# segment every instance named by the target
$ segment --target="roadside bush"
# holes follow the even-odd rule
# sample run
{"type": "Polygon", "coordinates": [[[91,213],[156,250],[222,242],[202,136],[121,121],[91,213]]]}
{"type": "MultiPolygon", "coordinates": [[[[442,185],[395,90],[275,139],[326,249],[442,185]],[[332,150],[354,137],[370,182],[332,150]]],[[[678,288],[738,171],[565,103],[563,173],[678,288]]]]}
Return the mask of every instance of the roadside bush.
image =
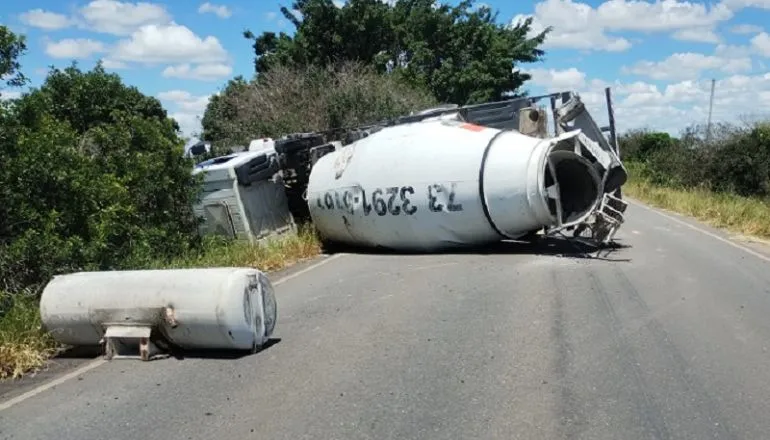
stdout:
{"type": "Polygon", "coordinates": [[[15,292],[30,288],[34,291],[54,274],[82,270],[100,270],[141,266],[149,261],[171,259],[197,245],[197,229],[190,205],[197,192],[197,180],[190,173],[192,162],[183,158],[183,145],[176,122],[169,118],[158,101],[124,85],[117,75],[107,73],[99,66],[85,73],[73,65],[65,70],[52,69],[43,85],[0,110],[0,290],[15,292]]]}
{"type": "Polygon", "coordinates": [[[222,93],[212,97],[202,120],[203,139],[212,142],[213,147],[220,151],[236,146],[246,146],[250,140],[262,137],[276,137],[295,132],[322,131],[330,129],[371,123],[409,113],[437,104],[429,92],[407,85],[390,75],[379,74],[371,67],[359,63],[347,62],[336,67],[323,68],[319,67],[291,68],[284,66],[276,66],[249,82],[240,77],[230,81],[222,93]]]}
{"type": "Polygon", "coordinates": [[[645,129],[639,129],[630,131],[619,138],[622,146],[621,151],[621,157],[623,160],[638,161],[643,161],[649,158],[652,154],[662,151],[666,151],[674,147],[678,140],[672,137],[667,133],[656,132],[645,129]]]}
{"type": "Polygon", "coordinates": [[[770,195],[770,124],[758,123],[746,128],[728,124],[716,124],[709,139],[703,126],[688,127],[677,140],[666,133],[637,130],[623,135],[620,140],[621,152],[625,161],[635,164],[634,171],[651,184],[685,188],[701,188],[717,192],[726,192],[740,195],[765,197],[770,195]]]}
{"type": "Polygon", "coordinates": [[[770,123],[759,124],[748,130],[738,133],[715,150],[709,168],[712,190],[730,192],[745,196],[757,195],[762,196],[770,196],[770,123]]]}
{"type": "Polygon", "coordinates": [[[706,165],[709,161],[708,151],[695,148],[682,142],[674,142],[665,148],[654,152],[648,157],[647,162],[652,171],[651,176],[654,183],[677,187],[695,187],[708,183],[708,170],[706,165]]]}

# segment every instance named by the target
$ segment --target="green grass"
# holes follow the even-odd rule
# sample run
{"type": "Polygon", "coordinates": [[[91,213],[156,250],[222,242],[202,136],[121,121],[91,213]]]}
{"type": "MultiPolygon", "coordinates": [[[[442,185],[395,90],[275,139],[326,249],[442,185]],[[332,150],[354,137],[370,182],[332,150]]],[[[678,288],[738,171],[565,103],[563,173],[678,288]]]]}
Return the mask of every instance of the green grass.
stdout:
{"type": "MultiPolygon", "coordinates": [[[[268,239],[258,244],[210,239],[206,240],[202,252],[181,257],[171,262],[160,262],[149,260],[144,268],[160,269],[165,268],[220,267],[236,266],[241,267],[254,267],[266,272],[272,272],[283,269],[300,261],[316,256],[321,253],[321,245],[312,227],[303,226],[297,232],[268,239]]],[[[42,329],[36,292],[30,291],[12,294],[0,292],[0,380],[10,378],[18,378],[45,365],[46,361],[58,351],[59,347],[50,335],[42,329]]]]}
{"type": "Polygon", "coordinates": [[[735,233],[765,239],[770,239],[770,200],[756,198],[744,197],[728,193],[717,193],[701,188],[677,188],[654,184],[640,175],[640,168],[634,164],[628,164],[630,179],[623,187],[623,193],[653,206],[665,209],[696,218],[715,227],[722,228],[735,233]]]}
{"type": "Polygon", "coordinates": [[[232,266],[255,267],[265,272],[273,272],[285,268],[298,262],[315,256],[321,253],[321,244],[312,226],[302,226],[296,234],[292,233],[270,238],[258,244],[253,245],[243,241],[231,241],[211,239],[206,241],[204,248],[205,252],[185,256],[169,263],[156,263],[148,265],[149,268],[181,268],[204,267],[227,267],[232,266]]]}

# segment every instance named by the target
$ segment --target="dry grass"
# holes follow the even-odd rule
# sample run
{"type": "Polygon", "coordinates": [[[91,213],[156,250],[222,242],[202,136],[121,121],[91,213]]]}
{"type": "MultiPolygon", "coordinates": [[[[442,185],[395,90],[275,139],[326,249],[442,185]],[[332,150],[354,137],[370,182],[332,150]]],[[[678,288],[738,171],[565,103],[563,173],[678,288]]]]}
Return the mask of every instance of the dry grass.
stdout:
{"type": "Polygon", "coordinates": [[[206,252],[199,254],[182,258],[167,264],[162,263],[153,266],[157,268],[225,267],[233,266],[258,268],[265,272],[272,272],[283,269],[300,261],[317,256],[321,251],[321,245],[313,227],[305,225],[299,228],[298,232],[267,239],[261,243],[253,245],[245,242],[219,241],[209,241],[206,245],[206,252]]]}
{"type": "Polygon", "coordinates": [[[0,308],[0,379],[21,377],[25,372],[41,367],[55,351],[56,345],[51,337],[42,329],[37,302],[34,296],[23,294],[11,295],[0,292],[0,303],[5,306],[0,308]]]}
{"type": "Polygon", "coordinates": [[[631,177],[628,182],[623,188],[623,193],[654,206],[690,216],[716,227],[723,228],[735,233],[767,239],[770,238],[770,200],[737,196],[733,194],[721,193],[716,193],[700,188],[689,189],[683,188],[679,189],[655,185],[635,174],[633,165],[628,170],[631,177]]]}
{"type": "MultiPolygon", "coordinates": [[[[152,268],[229,267],[227,266],[254,267],[267,272],[272,272],[283,269],[296,263],[316,256],[321,253],[321,245],[314,230],[308,226],[302,226],[298,232],[268,239],[259,244],[253,245],[242,242],[208,241],[202,253],[188,256],[169,263],[156,263],[149,265],[152,268]]],[[[58,347],[54,340],[42,329],[37,298],[32,292],[13,295],[0,293],[0,380],[11,378],[18,378],[45,365],[46,361],[55,353],[58,347]]]]}

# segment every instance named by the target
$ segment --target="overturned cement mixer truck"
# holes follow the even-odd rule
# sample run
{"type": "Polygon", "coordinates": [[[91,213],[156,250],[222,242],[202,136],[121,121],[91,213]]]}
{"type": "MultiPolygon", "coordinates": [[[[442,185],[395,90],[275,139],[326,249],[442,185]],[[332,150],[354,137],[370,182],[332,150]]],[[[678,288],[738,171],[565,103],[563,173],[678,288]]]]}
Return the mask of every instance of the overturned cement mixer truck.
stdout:
{"type": "MultiPolygon", "coordinates": [[[[426,111],[390,123],[358,130],[355,140],[317,157],[308,177],[305,199],[311,219],[325,242],[405,250],[432,251],[450,247],[474,245],[529,236],[542,230],[549,234],[568,229],[576,236],[588,230],[594,240],[604,244],[611,240],[622,222],[626,204],[619,196],[619,190],[628,177],[616,150],[588,113],[577,94],[565,93],[464,107],[444,108],[426,111]],[[534,106],[535,101],[550,97],[555,131],[553,136],[547,135],[545,110],[534,106]],[[559,97],[563,103],[556,108],[559,97]]],[[[609,105],[612,137],[614,137],[614,119],[609,105]]]]}
{"type": "MultiPolygon", "coordinates": [[[[618,156],[611,105],[608,129],[599,129],[576,94],[565,93],[469,106],[432,109],[384,123],[333,132],[294,134],[278,140],[274,146],[280,162],[279,172],[295,217],[309,216],[326,242],[410,250],[432,250],[520,238],[543,230],[548,234],[571,229],[576,237],[587,231],[601,244],[611,240],[621,223],[627,205],[618,196],[628,176],[618,156]],[[550,98],[554,135],[547,134],[545,111],[534,104],[544,98],[550,98]],[[610,131],[609,142],[602,132],[610,131]]],[[[135,357],[145,360],[178,349],[216,349],[257,351],[268,343],[277,322],[277,305],[272,285],[264,273],[253,267],[130,271],[84,272],[56,276],[44,289],[39,307],[43,324],[60,344],[103,347],[107,358],[135,357]]]]}

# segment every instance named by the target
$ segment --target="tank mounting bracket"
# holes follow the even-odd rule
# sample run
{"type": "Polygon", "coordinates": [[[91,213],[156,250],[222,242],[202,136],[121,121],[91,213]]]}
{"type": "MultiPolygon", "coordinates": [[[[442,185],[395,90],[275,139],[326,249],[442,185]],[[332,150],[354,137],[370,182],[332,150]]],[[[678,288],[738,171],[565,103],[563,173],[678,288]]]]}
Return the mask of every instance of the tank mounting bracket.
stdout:
{"type": "Polygon", "coordinates": [[[149,324],[145,325],[137,324],[126,325],[121,323],[107,324],[103,340],[104,348],[104,357],[106,360],[121,359],[140,359],[143,361],[149,361],[160,357],[164,357],[162,351],[151,339],[153,326],[149,324]]]}

